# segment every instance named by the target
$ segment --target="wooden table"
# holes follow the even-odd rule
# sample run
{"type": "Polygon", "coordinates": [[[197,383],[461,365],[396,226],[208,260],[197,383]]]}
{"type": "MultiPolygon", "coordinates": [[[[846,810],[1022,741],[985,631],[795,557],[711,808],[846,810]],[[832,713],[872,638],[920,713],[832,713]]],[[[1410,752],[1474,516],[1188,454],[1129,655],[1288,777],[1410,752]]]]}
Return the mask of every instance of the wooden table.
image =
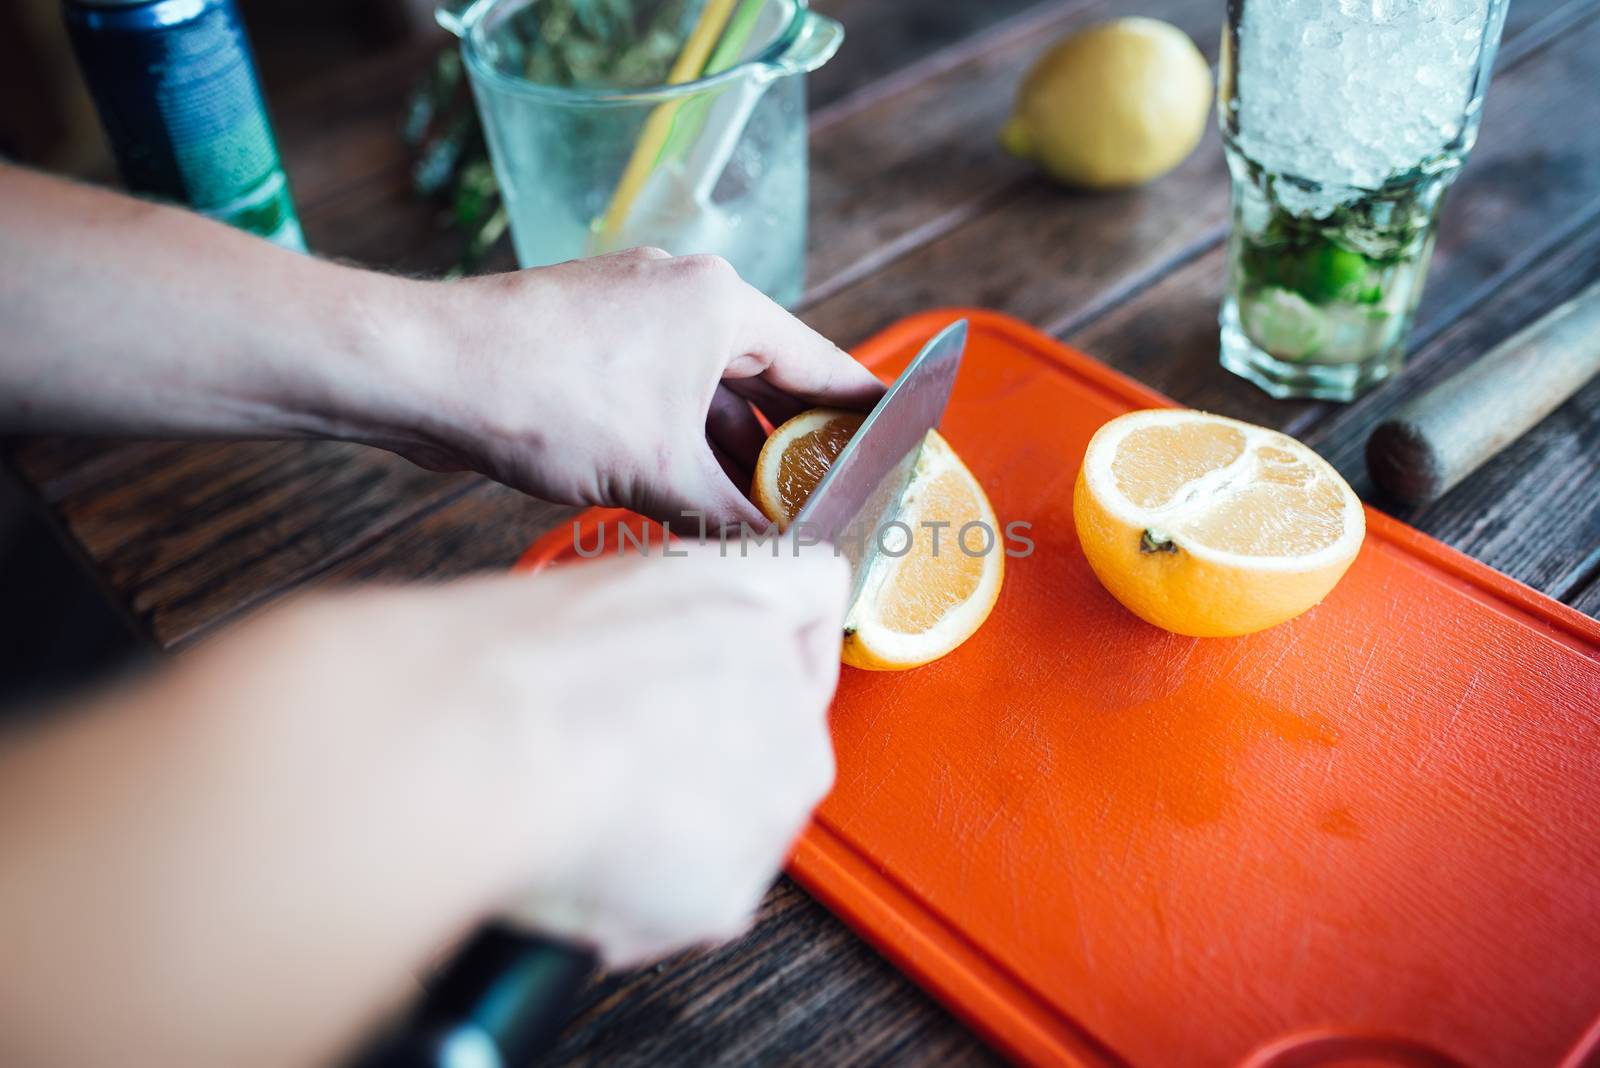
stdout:
{"type": "MultiPolygon", "coordinates": [[[[1216,311],[1222,286],[1228,181],[1215,131],[1177,171],[1141,191],[1095,196],[1062,191],[1000,152],[994,140],[1021,72],[1054,37],[1122,10],[1110,1],[819,0],[850,32],[840,56],[812,78],[812,225],[808,291],[800,314],[846,346],[905,314],[940,304],[983,304],[1023,318],[1186,404],[1282,428],[1321,450],[1369,497],[1361,455],[1367,431],[1390,409],[1574,293],[1600,272],[1600,63],[1600,0],[1513,0],[1477,150],[1449,198],[1405,373],[1353,405],[1275,401],[1218,367],[1216,311]]],[[[181,647],[292,590],[358,581],[435,579],[507,566],[527,543],[568,514],[475,477],[428,474],[384,452],[339,444],[99,444],[51,439],[24,444],[11,458],[136,616],[165,647],[181,647]]],[[[594,981],[554,1060],[613,1064],[984,1063],[994,1055],[787,880],[769,895],[757,927],[734,945],[594,981]]],[[[329,73],[272,101],[312,247],[326,254],[407,272],[437,272],[453,261],[458,242],[432,225],[437,208],[411,198],[407,155],[397,134],[404,94],[432,51],[419,45],[329,73]]],[[[1600,614],[1600,384],[1595,382],[1443,500],[1422,510],[1388,509],[1444,541],[1591,615],[1600,614]]],[[[1147,0],[1140,10],[1185,28],[1214,60],[1224,6],[1220,0],[1147,0]]]]}

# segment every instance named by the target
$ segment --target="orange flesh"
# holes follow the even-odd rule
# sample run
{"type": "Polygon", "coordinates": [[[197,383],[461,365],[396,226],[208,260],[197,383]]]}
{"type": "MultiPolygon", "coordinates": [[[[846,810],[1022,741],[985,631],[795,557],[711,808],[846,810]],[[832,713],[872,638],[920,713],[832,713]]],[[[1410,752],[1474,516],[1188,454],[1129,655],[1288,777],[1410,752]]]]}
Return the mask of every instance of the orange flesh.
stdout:
{"type": "Polygon", "coordinates": [[[1179,525],[1176,532],[1201,544],[1236,554],[1258,556],[1305,556],[1334,544],[1343,532],[1343,501],[1336,488],[1321,480],[1305,485],[1287,487],[1258,485],[1227,497],[1226,507],[1211,509],[1179,525]]]}
{"type": "Polygon", "coordinates": [[[892,577],[892,588],[879,595],[879,618],[886,627],[902,633],[922,633],[938,623],[952,607],[969,599],[980,585],[984,571],[983,550],[1001,551],[988,540],[1001,532],[969,529],[966,544],[975,556],[962,551],[958,538],[962,525],[983,512],[960,471],[948,471],[905,502],[905,522],[913,531],[914,545],[892,577]],[[938,530],[938,554],[933,549],[934,531],[923,524],[943,522],[950,524],[938,530]]]}
{"type": "Polygon", "coordinates": [[[1120,444],[1111,468],[1118,489],[1129,502],[1140,508],[1158,508],[1169,504],[1181,488],[1210,471],[1227,466],[1242,455],[1246,442],[1244,434],[1232,427],[1207,424],[1192,424],[1177,426],[1151,426],[1132,431],[1120,444]]]}
{"type": "MultiPolygon", "coordinates": [[[[1214,506],[1206,507],[1179,522],[1171,531],[1181,539],[1224,551],[1251,556],[1305,556],[1334,544],[1343,533],[1343,499],[1338,489],[1290,451],[1268,444],[1255,446],[1253,470],[1243,473],[1249,483],[1217,494],[1214,506]]],[[[1234,427],[1198,423],[1167,427],[1146,427],[1131,432],[1120,445],[1111,469],[1120,493],[1137,507],[1156,508],[1172,504],[1185,485],[1240,458],[1246,447],[1246,436],[1234,427]]]]}
{"type": "Polygon", "coordinates": [[[858,416],[850,418],[839,418],[801,436],[787,445],[780,458],[776,480],[783,513],[788,516],[795,516],[816,486],[863,420],[858,416]]]}

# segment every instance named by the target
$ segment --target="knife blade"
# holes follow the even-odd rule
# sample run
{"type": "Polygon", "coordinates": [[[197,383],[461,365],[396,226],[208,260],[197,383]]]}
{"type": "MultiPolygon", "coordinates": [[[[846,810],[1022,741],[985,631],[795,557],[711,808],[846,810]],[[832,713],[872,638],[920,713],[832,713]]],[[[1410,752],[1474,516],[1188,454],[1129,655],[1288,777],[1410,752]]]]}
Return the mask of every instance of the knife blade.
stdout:
{"type": "Polygon", "coordinates": [[[968,321],[961,318],[938,333],[918,353],[837,456],[790,526],[802,537],[833,543],[850,563],[852,574],[852,606],[879,546],[880,538],[900,504],[928,431],[937,428],[948,403],[964,352],[968,333],[968,321]]]}

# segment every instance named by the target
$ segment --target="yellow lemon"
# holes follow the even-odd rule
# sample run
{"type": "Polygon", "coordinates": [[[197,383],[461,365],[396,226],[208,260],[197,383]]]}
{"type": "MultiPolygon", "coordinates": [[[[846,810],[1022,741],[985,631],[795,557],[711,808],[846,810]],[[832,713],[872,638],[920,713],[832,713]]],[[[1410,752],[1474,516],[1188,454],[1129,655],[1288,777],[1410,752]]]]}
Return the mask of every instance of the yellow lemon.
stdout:
{"type": "Polygon", "coordinates": [[[1188,35],[1168,23],[1144,17],[1127,17],[1094,26],[1067,36],[1040,59],[1022,82],[1012,117],[1000,135],[1003,147],[1019,158],[1035,161],[1060,182],[1092,189],[1114,189],[1142,184],[1171,170],[1191,153],[1204,133],[1211,103],[1212,77],[1205,60],[1188,35]]]}
{"type": "Polygon", "coordinates": [[[1075,488],[1074,517],[1080,543],[1094,573],[1113,596],[1142,619],[1172,632],[1199,637],[1243,635],[1281,623],[1310,609],[1329,593],[1354,560],[1365,535],[1364,513],[1359,499],[1335,469],[1308,447],[1280,432],[1205,413],[1164,409],[1129,413],[1108,422],[1091,438],[1075,488]]]}

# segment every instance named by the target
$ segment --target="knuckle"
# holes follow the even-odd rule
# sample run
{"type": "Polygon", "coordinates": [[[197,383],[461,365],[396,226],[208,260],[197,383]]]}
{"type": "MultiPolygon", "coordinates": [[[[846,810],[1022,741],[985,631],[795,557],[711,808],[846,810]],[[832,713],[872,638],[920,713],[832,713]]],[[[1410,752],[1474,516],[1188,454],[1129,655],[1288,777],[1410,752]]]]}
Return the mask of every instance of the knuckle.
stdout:
{"type": "Polygon", "coordinates": [[[694,277],[721,281],[737,278],[737,273],[729,261],[720,255],[712,254],[696,254],[682,257],[678,260],[684,271],[694,277]]]}
{"type": "Polygon", "coordinates": [[[654,246],[639,246],[624,250],[623,255],[642,260],[656,260],[671,259],[671,254],[662,248],[654,246]]]}

